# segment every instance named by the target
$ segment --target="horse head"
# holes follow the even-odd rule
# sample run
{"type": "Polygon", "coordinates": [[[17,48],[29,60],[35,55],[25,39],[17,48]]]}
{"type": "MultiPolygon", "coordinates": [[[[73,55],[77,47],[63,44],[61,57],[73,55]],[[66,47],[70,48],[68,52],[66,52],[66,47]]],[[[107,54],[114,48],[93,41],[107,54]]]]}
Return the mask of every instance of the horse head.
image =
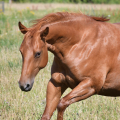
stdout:
{"type": "Polygon", "coordinates": [[[21,76],[19,82],[19,86],[21,89],[22,90],[28,92],[26,91],[30,91],[33,85],[35,76],[36,76],[40,69],[44,68],[47,64],[48,60],[48,54],[47,47],[46,43],[45,38],[47,35],[49,31],[49,29],[48,27],[44,28],[46,29],[38,30],[33,33],[32,32],[30,28],[27,28],[19,22],[19,27],[20,31],[24,34],[24,38],[22,43],[20,47],[20,51],[22,56],[22,67],[21,76]]]}

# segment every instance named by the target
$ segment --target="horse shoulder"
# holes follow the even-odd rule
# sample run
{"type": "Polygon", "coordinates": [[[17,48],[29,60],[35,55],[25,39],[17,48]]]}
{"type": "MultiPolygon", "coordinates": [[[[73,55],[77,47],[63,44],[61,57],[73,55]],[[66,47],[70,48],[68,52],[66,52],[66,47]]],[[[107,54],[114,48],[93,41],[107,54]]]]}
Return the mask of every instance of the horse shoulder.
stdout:
{"type": "Polygon", "coordinates": [[[54,59],[51,70],[51,78],[53,82],[57,84],[61,84],[65,82],[65,73],[64,68],[62,64],[58,58],[56,57],[54,57],[54,59]]]}

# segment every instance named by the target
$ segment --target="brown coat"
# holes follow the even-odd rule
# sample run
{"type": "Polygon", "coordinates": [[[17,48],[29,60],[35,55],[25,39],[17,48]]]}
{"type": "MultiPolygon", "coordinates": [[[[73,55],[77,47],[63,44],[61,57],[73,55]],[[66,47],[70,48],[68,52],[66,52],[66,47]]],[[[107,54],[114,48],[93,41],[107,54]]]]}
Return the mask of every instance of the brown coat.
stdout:
{"type": "Polygon", "coordinates": [[[58,109],[58,116],[57,120],[63,120],[63,114],[65,110],[69,105],[73,103],[87,98],[95,94],[107,96],[120,96],[120,28],[119,24],[112,24],[103,21],[108,21],[108,19],[100,17],[92,17],[77,13],[69,13],[64,12],[60,13],[53,13],[46,16],[41,19],[37,20],[37,23],[31,28],[27,28],[19,22],[19,27],[22,33],[26,34],[25,35],[23,42],[20,48],[23,58],[23,64],[21,77],[19,83],[20,87],[23,91],[27,91],[31,90],[35,77],[39,70],[45,67],[48,60],[48,56],[47,49],[55,55],[51,71],[51,78],[48,84],[47,91],[47,95],[46,99],[47,101],[45,110],[43,115],[41,119],[44,120],[49,120],[53,113],[56,108],[58,109]],[[71,92],[60,100],[62,94],[69,86],[72,90],[71,92]]]}

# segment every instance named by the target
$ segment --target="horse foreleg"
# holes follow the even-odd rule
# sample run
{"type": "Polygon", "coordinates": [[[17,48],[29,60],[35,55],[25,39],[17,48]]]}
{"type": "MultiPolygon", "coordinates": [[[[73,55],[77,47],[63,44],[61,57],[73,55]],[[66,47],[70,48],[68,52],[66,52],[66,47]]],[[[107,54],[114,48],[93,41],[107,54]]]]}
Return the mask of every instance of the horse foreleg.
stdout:
{"type": "Polygon", "coordinates": [[[65,110],[69,105],[73,103],[87,98],[94,94],[95,94],[95,90],[92,86],[92,82],[91,79],[87,79],[85,80],[78,84],[79,85],[75,87],[69,94],[62,98],[58,105],[57,110],[58,108],[58,113],[57,120],[63,120],[63,114],[65,110]]]}
{"type": "MultiPolygon", "coordinates": [[[[62,94],[66,89],[67,87],[63,84],[58,84],[52,79],[51,79],[48,84],[47,89],[46,104],[46,106],[42,117],[41,120],[50,120],[51,117],[53,113],[57,107],[58,104],[60,100],[60,98],[62,94]]],[[[59,75],[56,77],[59,78],[59,75]]]]}

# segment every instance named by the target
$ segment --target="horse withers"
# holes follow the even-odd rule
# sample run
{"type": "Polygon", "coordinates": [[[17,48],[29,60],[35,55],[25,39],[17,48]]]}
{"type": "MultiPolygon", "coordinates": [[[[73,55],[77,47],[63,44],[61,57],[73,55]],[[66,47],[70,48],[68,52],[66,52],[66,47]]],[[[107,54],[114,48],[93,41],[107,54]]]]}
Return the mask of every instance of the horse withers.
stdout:
{"type": "Polygon", "coordinates": [[[97,17],[89,16],[79,13],[75,13],[59,12],[57,13],[51,13],[40,19],[36,20],[36,22],[31,28],[27,28],[19,22],[19,26],[21,33],[25,34],[24,39],[20,47],[20,51],[22,55],[23,60],[22,71],[19,83],[21,90],[26,91],[30,91],[33,85],[35,77],[39,70],[45,67],[48,61],[48,50],[54,54],[54,59],[51,70],[51,77],[48,83],[47,90],[46,102],[46,106],[41,120],[50,120],[51,116],[57,107],[58,111],[57,120],[63,120],[63,114],[66,108],[71,104],[85,99],[95,94],[107,96],[120,96],[120,28],[119,24],[113,24],[106,22],[108,19],[101,17],[97,17]],[[73,90],[62,99],[61,96],[67,88],[71,88],[73,90]]]}

